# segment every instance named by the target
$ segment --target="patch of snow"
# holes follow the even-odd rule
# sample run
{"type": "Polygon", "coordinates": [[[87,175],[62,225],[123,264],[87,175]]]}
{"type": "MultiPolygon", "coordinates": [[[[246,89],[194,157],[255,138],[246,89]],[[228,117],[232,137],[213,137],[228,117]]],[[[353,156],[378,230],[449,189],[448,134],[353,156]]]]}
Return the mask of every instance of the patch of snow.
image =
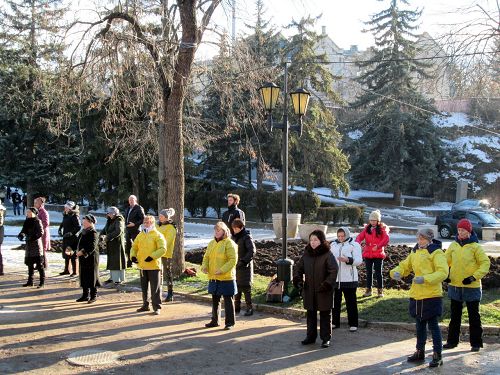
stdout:
{"type": "Polygon", "coordinates": [[[459,127],[464,127],[472,124],[465,113],[457,112],[453,112],[449,113],[445,113],[446,116],[441,116],[437,115],[433,116],[432,120],[435,126],[443,128],[447,128],[456,126],[459,127]]]}
{"type": "Polygon", "coordinates": [[[500,178],[500,172],[489,172],[491,173],[486,173],[484,176],[485,181],[489,184],[496,182],[496,180],[500,178]]]}
{"type": "Polygon", "coordinates": [[[353,130],[355,131],[348,132],[347,135],[350,138],[354,140],[356,140],[362,137],[363,135],[363,133],[359,130],[353,130]]]}
{"type": "Polygon", "coordinates": [[[419,210],[436,211],[447,210],[451,210],[453,203],[449,202],[437,202],[430,206],[420,206],[415,208],[419,210]]]}
{"type": "Polygon", "coordinates": [[[412,210],[396,208],[397,209],[384,209],[383,211],[384,215],[388,214],[392,216],[392,215],[408,217],[426,217],[426,215],[422,212],[416,210],[412,210]]]}
{"type": "Polygon", "coordinates": [[[459,163],[455,163],[455,166],[462,168],[467,169],[469,170],[474,168],[474,165],[472,163],[468,162],[457,162],[459,163]]]}

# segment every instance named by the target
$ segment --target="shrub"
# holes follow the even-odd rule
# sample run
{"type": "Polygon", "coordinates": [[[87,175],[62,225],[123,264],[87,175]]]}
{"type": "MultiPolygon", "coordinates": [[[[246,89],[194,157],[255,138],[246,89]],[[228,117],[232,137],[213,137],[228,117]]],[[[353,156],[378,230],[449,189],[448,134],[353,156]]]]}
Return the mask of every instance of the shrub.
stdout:
{"type": "Polygon", "coordinates": [[[190,213],[191,217],[195,217],[199,215],[201,211],[198,205],[197,198],[198,193],[195,191],[190,191],[186,192],[185,197],[185,207],[188,211],[190,213]]]}
{"type": "Polygon", "coordinates": [[[298,213],[302,214],[302,220],[305,221],[313,219],[317,217],[317,213],[321,203],[319,196],[315,193],[306,191],[307,192],[297,192],[290,196],[290,208],[291,212],[298,213]]]}
{"type": "Polygon", "coordinates": [[[269,207],[269,197],[271,193],[268,192],[262,189],[260,189],[255,191],[255,204],[256,210],[260,218],[263,222],[270,216],[271,212],[270,208],[269,207]]]}
{"type": "MultiPolygon", "coordinates": [[[[199,199],[206,203],[207,208],[212,207],[216,213],[218,218],[221,218],[222,211],[222,207],[224,207],[227,205],[226,200],[226,193],[221,190],[212,190],[214,191],[200,192],[200,197],[199,199]]],[[[205,218],[206,216],[206,210],[205,212],[205,218]]]]}
{"type": "Polygon", "coordinates": [[[364,207],[347,205],[348,206],[334,207],[320,207],[318,210],[317,218],[325,225],[330,223],[335,224],[340,224],[346,222],[353,224],[360,225],[363,223],[364,215],[364,207]]]}

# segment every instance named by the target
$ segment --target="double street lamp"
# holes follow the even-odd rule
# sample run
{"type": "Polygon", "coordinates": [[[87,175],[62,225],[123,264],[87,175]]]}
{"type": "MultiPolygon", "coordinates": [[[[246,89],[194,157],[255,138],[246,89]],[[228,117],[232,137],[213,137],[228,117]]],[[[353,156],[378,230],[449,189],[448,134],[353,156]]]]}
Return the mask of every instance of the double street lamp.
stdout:
{"type": "Polygon", "coordinates": [[[284,101],[284,110],[283,121],[276,124],[273,120],[272,112],[276,106],[279,95],[281,90],[277,85],[271,82],[267,82],[259,89],[264,106],[267,113],[267,119],[270,130],[277,129],[281,129],[283,133],[282,138],[282,258],[277,261],[277,277],[279,281],[284,281],[285,285],[292,280],[292,274],[293,260],[287,258],[287,243],[288,233],[287,229],[288,199],[288,147],[289,149],[288,137],[289,129],[298,132],[300,137],[302,133],[302,118],[306,113],[310,95],[308,91],[302,88],[299,88],[292,92],[288,93],[288,66],[289,62],[285,62],[284,83],[283,97],[284,101]],[[287,95],[290,94],[294,112],[298,117],[299,123],[296,125],[290,125],[288,121],[288,104],[287,95]]]}

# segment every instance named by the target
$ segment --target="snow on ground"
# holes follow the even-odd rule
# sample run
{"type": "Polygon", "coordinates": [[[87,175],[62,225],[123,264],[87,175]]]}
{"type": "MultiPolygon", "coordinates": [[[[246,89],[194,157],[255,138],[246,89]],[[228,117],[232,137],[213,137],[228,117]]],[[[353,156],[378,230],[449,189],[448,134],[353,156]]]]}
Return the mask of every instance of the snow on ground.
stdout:
{"type": "Polygon", "coordinates": [[[445,128],[457,126],[458,127],[464,127],[474,123],[470,121],[465,113],[457,112],[452,112],[450,113],[446,113],[447,116],[441,116],[437,115],[433,116],[432,120],[435,125],[439,127],[445,128]]]}
{"type": "Polygon", "coordinates": [[[434,211],[451,210],[453,203],[449,202],[436,202],[436,203],[430,206],[421,206],[415,208],[419,210],[434,211]]]}
{"type": "Polygon", "coordinates": [[[416,217],[420,218],[425,217],[427,216],[422,212],[415,210],[406,209],[402,208],[397,208],[393,209],[383,209],[384,215],[389,215],[393,217],[397,217],[401,216],[408,217],[416,217]]]}
{"type": "Polygon", "coordinates": [[[348,132],[347,135],[350,139],[356,140],[362,137],[363,133],[359,130],[353,130],[355,131],[348,132]]]}

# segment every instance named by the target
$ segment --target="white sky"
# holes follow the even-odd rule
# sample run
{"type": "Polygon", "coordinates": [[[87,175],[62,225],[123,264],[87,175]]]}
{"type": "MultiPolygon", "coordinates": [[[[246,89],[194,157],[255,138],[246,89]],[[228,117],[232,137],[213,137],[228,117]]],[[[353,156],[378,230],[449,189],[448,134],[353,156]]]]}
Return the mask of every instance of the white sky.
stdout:
{"type": "MultiPolygon", "coordinates": [[[[304,16],[310,15],[314,17],[323,14],[317,24],[317,32],[321,34],[321,27],[326,26],[327,33],[339,47],[347,49],[352,45],[357,45],[362,50],[374,43],[370,33],[363,33],[364,21],[368,21],[372,15],[388,7],[391,0],[264,0],[265,8],[265,19],[270,19],[272,24],[276,25],[278,30],[289,24],[294,17],[297,21],[304,16]]],[[[423,13],[420,19],[421,24],[419,32],[428,31],[432,36],[436,36],[449,28],[449,24],[456,24],[472,17],[470,13],[465,17],[463,9],[479,4],[486,9],[496,9],[496,0],[410,0],[408,9],[423,9],[423,13]]],[[[236,34],[240,35],[246,32],[245,24],[254,24],[255,0],[236,0],[236,34]]],[[[231,9],[227,4],[229,0],[224,0],[225,5],[218,8],[213,19],[219,32],[224,28],[231,34],[231,9]]],[[[208,57],[214,53],[214,47],[209,47],[205,42],[198,52],[198,58],[208,57]]],[[[205,41],[214,40],[214,36],[208,36],[205,41]]]]}

